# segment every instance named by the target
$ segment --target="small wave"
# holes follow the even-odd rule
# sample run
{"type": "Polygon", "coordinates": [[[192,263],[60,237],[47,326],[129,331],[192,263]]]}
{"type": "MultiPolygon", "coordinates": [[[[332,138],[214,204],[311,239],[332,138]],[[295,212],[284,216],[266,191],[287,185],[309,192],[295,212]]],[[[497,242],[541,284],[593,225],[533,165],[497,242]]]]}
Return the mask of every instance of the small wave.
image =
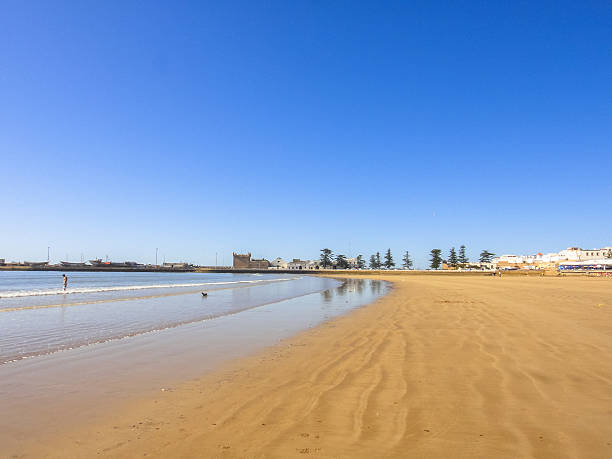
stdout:
{"type": "Polygon", "coordinates": [[[168,288],[178,288],[201,287],[215,285],[240,284],[251,283],[265,283],[294,280],[298,277],[292,278],[285,278],[265,280],[249,280],[199,283],[163,284],[137,285],[121,286],[68,288],[67,290],[60,289],[46,290],[12,291],[4,292],[0,292],[0,298],[12,298],[38,296],[68,294],[82,294],[108,292],[121,291],[127,291],[153,289],[168,288]]]}

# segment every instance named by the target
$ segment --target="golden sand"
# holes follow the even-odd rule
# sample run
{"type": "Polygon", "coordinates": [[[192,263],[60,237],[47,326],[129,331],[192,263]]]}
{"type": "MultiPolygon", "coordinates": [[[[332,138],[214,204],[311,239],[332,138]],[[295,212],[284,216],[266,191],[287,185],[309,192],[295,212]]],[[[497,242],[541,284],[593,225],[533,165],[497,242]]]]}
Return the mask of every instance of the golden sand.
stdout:
{"type": "Polygon", "coordinates": [[[612,458],[612,281],[608,279],[574,278],[426,276],[387,276],[395,284],[392,292],[378,302],[305,332],[257,356],[229,363],[214,373],[121,410],[100,425],[86,425],[44,445],[24,445],[24,452],[33,457],[253,457],[257,458],[318,457],[375,458],[379,457],[472,458],[536,457],[543,458],[612,458]]]}

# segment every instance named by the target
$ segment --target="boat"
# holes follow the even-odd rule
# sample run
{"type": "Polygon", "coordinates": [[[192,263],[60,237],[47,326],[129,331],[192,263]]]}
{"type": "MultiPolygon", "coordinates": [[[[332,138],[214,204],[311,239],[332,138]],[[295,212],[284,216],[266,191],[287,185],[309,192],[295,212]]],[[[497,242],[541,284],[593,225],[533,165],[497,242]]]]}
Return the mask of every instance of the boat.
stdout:
{"type": "Polygon", "coordinates": [[[89,263],[94,267],[120,268],[139,268],[144,267],[144,265],[133,261],[117,262],[103,261],[100,259],[93,260],[89,260],[89,263]]]}
{"type": "Polygon", "coordinates": [[[47,266],[49,263],[48,261],[40,262],[34,262],[24,261],[24,265],[28,266],[37,267],[47,266]]]}
{"type": "Polygon", "coordinates": [[[82,262],[74,262],[60,261],[61,266],[64,267],[84,267],[88,266],[84,263],[82,262]]]}
{"type": "Polygon", "coordinates": [[[127,267],[138,268],[144,267],[144,264],[139,263],[132,261],[125,261],[124,263],[127,267]]]}
{"type": "Polygon", "coordinates": [[[90,262],[91,266],[98,267],[108,267],[110,266],[110,262],[107,261],[105,262],[100,259],[97,259],[93,260],[89,260],[89,264],[90,262]]]}

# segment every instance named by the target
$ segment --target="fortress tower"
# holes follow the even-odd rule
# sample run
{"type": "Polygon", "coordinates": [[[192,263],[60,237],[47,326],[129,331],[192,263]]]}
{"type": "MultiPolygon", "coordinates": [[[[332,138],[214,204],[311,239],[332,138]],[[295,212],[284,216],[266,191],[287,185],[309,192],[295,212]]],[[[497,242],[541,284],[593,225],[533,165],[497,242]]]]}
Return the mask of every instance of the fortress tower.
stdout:
{"type": "Polygon", "coordinates": [[[251,259],[251,254],[250,252],[246,254],[241,254],[233,253],[233,269],[268,269],[270,266],[270,262],[265,259],[251,259]]]}

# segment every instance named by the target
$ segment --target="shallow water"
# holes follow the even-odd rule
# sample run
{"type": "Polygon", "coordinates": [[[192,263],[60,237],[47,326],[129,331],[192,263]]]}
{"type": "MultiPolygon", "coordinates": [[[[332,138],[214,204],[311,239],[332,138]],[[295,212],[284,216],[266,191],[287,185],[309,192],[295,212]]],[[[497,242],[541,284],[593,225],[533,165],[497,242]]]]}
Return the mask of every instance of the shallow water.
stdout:
{"type": "Polygon", "coordinates": [[[300,277],[295,275],[253,274],[207,273],[162,273],[140,272],[68,272],[68,285],[66,289],[62,289],[62,273],[46,271],[0,271],[0,306],[15,308],[34,305],[59,304],[66,304],[94,299],[99,300],[151,295],[160,295],[185,291],[201,288],[208,290],[242,285],[261,284],[281,280],[291,280],[300,277]]]}
{"type": "Polygon", "coordinates": [[[326,290],[341,285],[336,280],[311,277],[242,274],[148,273],[72,273],[69,280],[71,286],[65,294],[54,285],[62,277],[56,273],[41,272],[21,273],[0,273],[0,364],[24,358],[131,336],[236,313],[255,307],[326,290]],[[208,294],[205,298],[201,293],[204,288],[208,294]]]}
{"type": "MultiPolygon", "coordinates": [[[[0,455],[20,454],[22,441],[37,442],[85,422],[95,422],[134,399],[160,393],[160,389],[200,376],[227,360],[248,355],[332,318],[372,302],[389,292],[389,284],[383,281],[355,279],[343,281],[303,276],[299,281],[283,281],[249,287],[220,290],[209,297],[210,304],[196,292],[158,298],[106,301],[101,304],[15,311],[26,314],[50,311],[48,328],[43,327],[44,320],[40,316],[34,322],[42,340],[47,339],[44,330],[76,330],[81,334],[80,319],[84,324],[100,323],[101,318],[112,317],[126,318],[134,312],[122,311],[120,305],[129,304],[144,316],[163,317],[165,312],[174,318],[184,313],[194,320],[173,327],[134,335],[6,363],[0,367],[0,455]],[[236,308],[235,312],[196,320],[198,308],[217,308],[222,312],[227,305],[236,308]],[[326,287],[324,290],[308,293],[308,288],[326,287]],[[283,300],[287,292],[294,296],[283,300]],[[103,309],[86,311],[93,306],[103,309]]],[[[135,322],[140,326],[144,320],[135,313],[135,322]]],[[[0,312],[0,316],[13,313],[0,312]]]]}

